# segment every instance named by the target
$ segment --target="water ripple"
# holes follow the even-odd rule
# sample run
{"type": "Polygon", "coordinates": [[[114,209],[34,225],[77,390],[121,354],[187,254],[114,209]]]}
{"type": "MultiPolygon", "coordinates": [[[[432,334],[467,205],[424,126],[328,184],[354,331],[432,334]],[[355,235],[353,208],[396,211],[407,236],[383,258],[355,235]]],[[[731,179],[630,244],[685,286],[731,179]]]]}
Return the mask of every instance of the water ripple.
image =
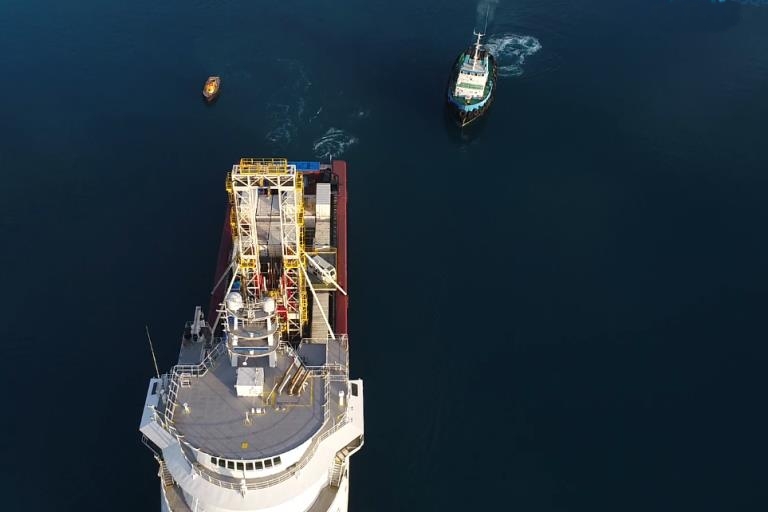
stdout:
{"type": "Polygon", "coordinates": [[[343,154],[346,149],[353,144],[357,143],[358,139],[342,130],[337,128],[331,127],[325,133],[325,134],[315,141],[313,145],[314,156],[320,160],[333,157],[336,158],[343,154]]]}
{"type": "Polygon", "coordinates": [[[486,45],[491,53],[495,56],[497,60],[499,76],[504,77],[513,77],[523,75],[523,68],[526,58],[538,52],[542,47],[538,39],[532,36],[509,33],[504,33],[491,36],[486,45]]]}

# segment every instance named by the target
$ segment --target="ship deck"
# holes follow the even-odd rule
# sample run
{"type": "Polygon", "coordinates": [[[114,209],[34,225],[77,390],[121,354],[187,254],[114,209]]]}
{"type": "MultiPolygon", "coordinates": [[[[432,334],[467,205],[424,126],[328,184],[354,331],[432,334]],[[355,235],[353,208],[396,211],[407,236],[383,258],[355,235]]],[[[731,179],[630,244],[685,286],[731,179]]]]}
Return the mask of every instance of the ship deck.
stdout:
{"type": "MultiPolygon", "coordinates": [[[[263,396],[245,397],[237,396],[235,389],[236,369],[229,364],[228,355],[221,356],[211,370],[201,377],[191,377],[189,386],[179,386],[173,421],[178,431],[190,445],[214,456],[232,459],[261,459],[281,454],[299,446],[323,428],[326,399],[326,376],[313,376],[308,379],[306,388],[298,395],[288,395],[287,388],[279,395],[276,390],[286,369],[293,364],[293,358],[279,350],[276,367],[270,369],[267,358],[250,359],[249,366],[264,368],[263,396]],[[264,412],[250,415],[250,423],[246,419],[246,411],[260,408],[264,412]],[[183,405],[188,405],[188,413],[183,405]]],[[[331,340],[326,343],[304,343],[298,350],[299,356],[308,367],[319,367],[327,363],[346,365],[346,353],[339,341],[331,340]]],[[[346,388],[346,382],[328,382],[330,400],[328,400],[329,414],[336,415],[343,411],[333,397],[346,388]]]]}
{"type": "MultiPolygon", "coordinates": [[[[192,480],[199,475],[225,489],[241,489],[242,477],[218,470],[196,454],[195,449],[218,459],[229,459],[228,463],[272,458],[272,464],[285,466],[248,480],[248,489],[263,489],[279,481],[299,475],[304,465],[319,453],[328,451],[322,441],[350,420],[342,393],[348,393],[348,343],[346,335],[348,297],[309,269],[308,278],[316,293],[309,296],[310,320],[303,332],[315,339],[303,340],[295,352],[312,375],[299,395],[290,395],[287,388],[279,395],[274,390],[282,380],[286,369],[294,363],[293,351],[282,346],[277,351],[277,367],[268,368],[268,358],[248,359],[248,366],[264,369],[263,393],[258,396],[241,397],[236,394],[237,367],[233,367],[219,328],[215,335],[209,325],[203,325],[198,337],[189,335],[189,322],[180,346],[178,364],[163,380],[162,399],[153,423],[178,437],[183,455],[193,465],[192,480]],[[308,451],[284,456],[282,462],[275,457],[300,446],[306,446],[308,451]],[[334,340],[327,340],[327,321],[340,336],[334,340]],[[261,409],[257,414],[245,416],[253,409],[261,409]]],[[[344,161],[316,167],[299,167],[310,176],[305,183],[305,241],[308,253],[319,255],[337,270],[337,282],[345,290],[347,286],[347,169],[344,161]],[[332,183],[330,219],[322,212],[317,216],[315,191],[316,183],[332,183]]],[[[260,253],[270,265],[281,255],[280,209],[277,195],[258,195],[254,220],[260,253]]],[[[226,211],[219,249],[214,288],[209,306],[208,323],[218,317],[232,272],[229,265],[234,259],[230,205],[226,211]]],[[[175,512],[191,510],[190,497],[175,483],[162,488],[162,503],[175,512]]],[[[326,511],[338,495],[339,488],[326,485],[306,512],[326,511]]],[[[157,435],[147,440],[148,447],[164,439],[157,435]]],[[[161,483],[169,476],[161,474],[161,483]]]]}

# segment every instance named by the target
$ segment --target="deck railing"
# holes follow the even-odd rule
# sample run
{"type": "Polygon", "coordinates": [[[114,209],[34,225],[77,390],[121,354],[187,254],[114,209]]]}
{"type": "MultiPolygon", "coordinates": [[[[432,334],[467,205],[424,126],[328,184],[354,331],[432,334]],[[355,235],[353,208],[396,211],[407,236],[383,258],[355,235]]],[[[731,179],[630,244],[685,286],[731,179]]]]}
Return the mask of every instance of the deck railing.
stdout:
{"type": "MultiPolygon", "coordinates": [[[[313,439],[309,447],[298,462],[272,477],[248,481],[227,480],[204,467],[188,454],[185,445],[190,450],[195,451],[179,434],[173,424],[173,415],[177,406],[178,390],[182,378],[203,377],[216,363],[218,358],[227,351],[226,342],[219,342],[198,365],[175,365],[169,373],[168,397],[163,417],[165,428],[179,440],[183,456],[194,472],[206,480],[218,486],[243,493],[247,490],[263,489],[280,483],[294,476],[310,462],[320,443],[349,422],[346,407],[342,415],[335,418],[331,417],[330,381],[344,382],[348,381],[348,344],[347,335],[341,335],[337,339],[340,343],[341,355],[344,363],[330,362],[330,354],[326,352],[326,363],[321,366],[306,366],[312,375],[324,378],[323,427],[333,422],[323,433],[313,439]]],[[[328,339],[306,339],[301,342],[328,343],[328,339]]],[[[279,348],[294,352],[286,343],[281,342],[279,348]]]]}
{"type": "Polygon", "coordinates": [[[314,438],[309,448],[298,462],[291,466],[286,470],[271,477],[267,477],[263,479],[247,481],[243,484],[242,480],[238,482],[231,480],[224,480],[218,475],[208,470],[196,461],[191,460],[184,449],[181,450],[185,458],[195,473],[211,483],[220,487],[244,493],[244,490],[255,490],[270,487],[280,483],[294,476],[307,465],[314,455],[320,443],[349,422],[349,418],[345,413],[342,419],[319,436],[314,438]]]}
{"type": "Polygon", "coordinates": [[[164,412],[164,422],[166,427],[170,432],[175,434],[176,430],[173,424],[173,417],[177,403],[177,398],[179,385],[179,381],[186,376],[191,377],[199,377],[203,376],[215,365],[216,361],[222,354],[226,352],[226,342],[220,342],[209,352],[202,362],[196,365],[175,365],[169,373],[169,379],[167,403],[164,412]]]}

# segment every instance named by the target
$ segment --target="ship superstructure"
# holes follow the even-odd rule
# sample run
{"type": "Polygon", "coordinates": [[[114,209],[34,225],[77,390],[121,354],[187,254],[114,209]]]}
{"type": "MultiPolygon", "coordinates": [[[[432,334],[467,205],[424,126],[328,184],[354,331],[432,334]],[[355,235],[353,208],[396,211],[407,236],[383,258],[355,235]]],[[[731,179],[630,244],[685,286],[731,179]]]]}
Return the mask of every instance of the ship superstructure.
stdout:
{"type": "Polygon", "coordinates": [[[221,250],[231,257],[220,257],[219,278],[209,324],[199,306],[183,332],[178,362],[167,374],[151,379],[140,427],[144,443],[153,451],[158,462],[161,487],[161,511],[347,511],[349,457],[363,446],[363,381],[349,379],[347,326],[346,263],[346,163],[338,161],[322,166],[315,162],[290,162],[280,159],[242,159],[226,177],[231,209],[221,250]]]}
{"type": "Polygon", "coordinates": [[[464,51],[458,56],[449,79],[446,93],[448,106],[457,123],[463,127],[480,117],[490,106],[493,100],[497,78],[497,67],[494,56],[480,43],[484,34],[475,32],[476,40],[475,44],[464,51]]]}

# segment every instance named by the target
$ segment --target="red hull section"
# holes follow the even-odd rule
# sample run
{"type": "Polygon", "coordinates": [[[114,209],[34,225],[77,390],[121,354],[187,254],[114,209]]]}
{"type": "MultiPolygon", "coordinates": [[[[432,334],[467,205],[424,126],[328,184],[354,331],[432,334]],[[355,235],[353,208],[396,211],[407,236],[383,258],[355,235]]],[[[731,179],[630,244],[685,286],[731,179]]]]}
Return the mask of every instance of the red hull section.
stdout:
{"type": "MultiPolygon", "coordinates": [[[[332,165],[332,173],[337,176],[338,182],[337,205],[337,279],[340,286],[349,292],[347,274],[347,169],[345,161],[334,161],[332,165]]],[[[335,332],[343,334],[348,332],[348,305],[349,297],[339,292],[336,292],[336,313],[335,332]]]]}
{"type": "MultiPolygon", "coordinates": [[[[221,279],[229,264],[232,247],[232,237],[230,221],[230,210],[231,206],[227,205],[226,214],[222,231],[214,281],[214,285],[221,279]]],[[[215,320],[218,307],[223,300],[223,296],[228,283],[220,282],[213,292],[209,307],[208,318],[211,322],[215,320]]]]}

